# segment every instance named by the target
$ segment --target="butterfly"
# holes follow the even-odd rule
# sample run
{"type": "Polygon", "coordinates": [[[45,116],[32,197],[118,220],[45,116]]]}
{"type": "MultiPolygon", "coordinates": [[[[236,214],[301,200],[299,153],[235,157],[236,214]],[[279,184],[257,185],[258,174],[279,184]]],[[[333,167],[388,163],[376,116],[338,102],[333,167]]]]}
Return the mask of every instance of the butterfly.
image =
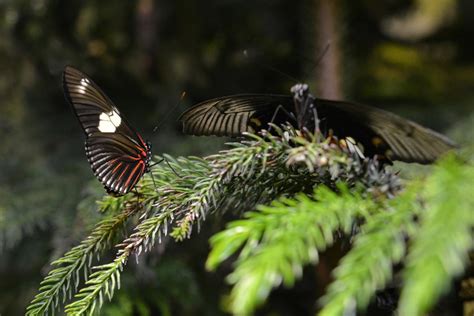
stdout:
{"type": "Polygon", "coordinates": [[[362,155],[372,157],[377,156],[390,161],[395,160],[425,164],[434,162],[439,156],[456,146],[450,139],[434,131],[394,114],[377,108],[345,101],[338,101],[316,98],[309,93],[309,87],[305,84],[297,84],[291,88],[292,95],[262,94],[239,94],[215,98],[196,104],[182,114],[179,119],[183,123],[183,133],[200,136],[209,135],[236,137],[240,136],[245,132],[253,132],[265,129],[271,129],[269,122],[279,125],[292,120],[299,129],[313,132],[318,130],[326,137],[336,136],[339,140],[343,140],[349,146],[357,145],[357,151],[362,155]]]}
{"type": "Polygon", "coordinates": [[[90,77],[77,69],[67,65],[63,72],[63,87],[66,99],[71,104],[74,111],[86,136],[85,145],[86,155],[91,166],[93,173],[102,184],[108,193],[115,196],[121,196],[131,191],[145,173],[150,171],[151,153],[151,143],[147,141],[132,127],[114,104],[90,77]]]}

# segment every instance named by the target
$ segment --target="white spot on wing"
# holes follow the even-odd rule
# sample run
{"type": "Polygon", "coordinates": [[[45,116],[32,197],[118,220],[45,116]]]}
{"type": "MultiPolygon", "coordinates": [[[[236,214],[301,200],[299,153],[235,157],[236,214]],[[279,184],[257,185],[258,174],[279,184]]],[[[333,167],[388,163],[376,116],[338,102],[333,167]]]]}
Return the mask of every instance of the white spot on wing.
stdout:
{"type": "Polygon", "coordinates": [[[120,126],[121,122],[121,118],[119,114],[114,110],[111,110],[113,111],[107,113],[103,112],[99,117],[99,123],[98,128],[100,132],[107,133],[112,133],[116,131],[116,129],[120,126]]]}
{"type": "Polygon", "coordinates": [[[112,114],[110,117],[111,122],[115,125],[114,126],[118,127],[121,123],[121,118],[119,114],[114,110],[110,113],[112,114]]]}
{"type": "Polygon", "coordinates": [[[82,78],[80,81],[80,86],[77,87],[77,89],[78,93],[83,94],[85,93],[86,89],[88,86],[90,82],[87,78],[82,78]]]}

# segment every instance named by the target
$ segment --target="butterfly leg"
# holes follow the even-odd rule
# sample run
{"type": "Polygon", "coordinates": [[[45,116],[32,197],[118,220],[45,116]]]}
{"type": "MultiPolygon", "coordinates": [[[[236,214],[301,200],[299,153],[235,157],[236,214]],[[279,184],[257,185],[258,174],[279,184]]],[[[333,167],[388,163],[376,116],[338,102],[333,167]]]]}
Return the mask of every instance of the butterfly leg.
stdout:
{"type": "Polygon", "coordinates": [[[135,194],[137,198],[137,206],[140,207],[140,201],[139,199],[140,195],[137,188],[135,186],[135,194]]]}
{"type": "Polygon", "coordinates": [[[320,133],[319,122],[320,124],[319,120],[316,107],[315,108],[314,103],[312,108],[314,123],[315,123],[314,132],[315,134],[319,134],[320,133]]]}
{"type": "MultiPolygon", "coordinates": [[[[150,165],[150,168],[156,165],[161,163],[161,162],[165,161],[168,166],[173,172],[176,176],[180,177],[182,176],[178,174],[175,169],[174,169],[166,158],[162,158],[162,159],[150,165]]],[[[150,170],[150,172],[152,176],[153,179],[153,176],[151,172],[150,170]]]]}
{"type": "Polygon", "coordinates": [[[154,179],[154,176],[152,170],[150,170],[150,176],[151,176],[155,191],[157,191],[157,188],[156,183],[154,179]]]}
{"type": "MultiPolygon", "coordinates": [[[[276,120],[277,115],[280,110],[284,113],[291,119],[295,120],[294,115],[290,112],[288,112],[280,103],[274,112],[270,121],[269,124],[274,122],[275,118],[276,120]]],[[[273,126],[269,126],[268,131],[270,131],[272,127],[273,126]]]]}
{"type": "Polygon", "coordinates": [[[180,177],[182,176],[178,174],[175,169],[174,169],[166,158],[163,158],[170,169],[174,172],[176,176],[180,177]]]}

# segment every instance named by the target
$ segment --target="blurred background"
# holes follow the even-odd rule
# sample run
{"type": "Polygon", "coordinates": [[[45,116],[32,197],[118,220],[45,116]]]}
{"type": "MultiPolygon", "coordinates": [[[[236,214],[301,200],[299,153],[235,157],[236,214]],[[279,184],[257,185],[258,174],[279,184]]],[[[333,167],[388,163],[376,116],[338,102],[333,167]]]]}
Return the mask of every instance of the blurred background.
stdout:
{"type": "MultiPolygon", "coordinates": [[[[474,2],[470,0],[370,0],[353,1],[317,0],[255,0],[111,1],[7,0],[0,3],[0,315],[21,315],[35,294],[51,262],[84,238],[99,219],[93,202],[105,193],[92,173],[85,157],[82,130],[62,94],[61,73],[65,64],[73,65],[87,73],[99,84],[138,130],[152,142],[154,154],[191,155],[210,154],[223,147],[226,139],[189,137],[180,134],[179,114],[192,104],[213,97],[243,92],[289,93],[289,88],[297,81],[308,82],[317,96],[356,101],[390,110],[449,135],[461,144],[473,143],[474,135],[474,2]]],[[[208,250],[207,237],[223,227],[223,223],[209,221],[193,239],[179,244],[165,243],[141,258],[140,263],[130,262],[123,277],[122,288],[102,311],[102,315],[222,315],[226,292],[225,271],[206,273],[204,263],[208,250]]],[[[316,290],[313,267],[294,290],[276,290],[262,314],[283,315],[305,315],[314,312],[316,290]]]]}

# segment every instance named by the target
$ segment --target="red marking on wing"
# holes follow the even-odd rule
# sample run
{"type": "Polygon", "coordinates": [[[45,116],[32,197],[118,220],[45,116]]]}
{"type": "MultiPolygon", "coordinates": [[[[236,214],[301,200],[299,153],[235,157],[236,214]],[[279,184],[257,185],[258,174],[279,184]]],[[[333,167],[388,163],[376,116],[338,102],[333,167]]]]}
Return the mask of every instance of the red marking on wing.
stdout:
{"type": "Polygon", "coordinates": [[[142,160],[142,157],[128,156],[123,156],[135,161],[140,160],[142,160]]]}
{"type": "Polygon", "coordinates": [[[121,162],[118,164],[117,165],[113,170],[112,173],[115,173],[118,169],[123,163],[121,162]]]}
{"type": "Polygon", "coordinates": [[[137,148],[139,152],[139,159],[146,159],[147,155],[148,146],[145,145],[144,147],[137,146],[137,148]]]}
{"type": "Polygon", "coordinates": [[[130,165],[126,165],[126,166],[120,175],[117,179],[117,181],[120,181],[126,171],[128,170],[129,166],[130,165]]]}
{"type": "Polygon", "coordinates": [[[134,168],[130,174],[126,182],[125,183],[125,187],[129,187],[128,186],[131,180],[134,176],[136,171],[137,171],[138,167],[143,166],[144,164],[143,160],[142,162],[141,160],[134,168]]]}
{"type": "MultiPolygon", "coordinates": [[[[144,148],[147,148],[147,146],[144,140],[138,132],[136,133],[138,137],[144,148]]],[[[140,149],[142,150],[141,147],[140,149]]]]}

